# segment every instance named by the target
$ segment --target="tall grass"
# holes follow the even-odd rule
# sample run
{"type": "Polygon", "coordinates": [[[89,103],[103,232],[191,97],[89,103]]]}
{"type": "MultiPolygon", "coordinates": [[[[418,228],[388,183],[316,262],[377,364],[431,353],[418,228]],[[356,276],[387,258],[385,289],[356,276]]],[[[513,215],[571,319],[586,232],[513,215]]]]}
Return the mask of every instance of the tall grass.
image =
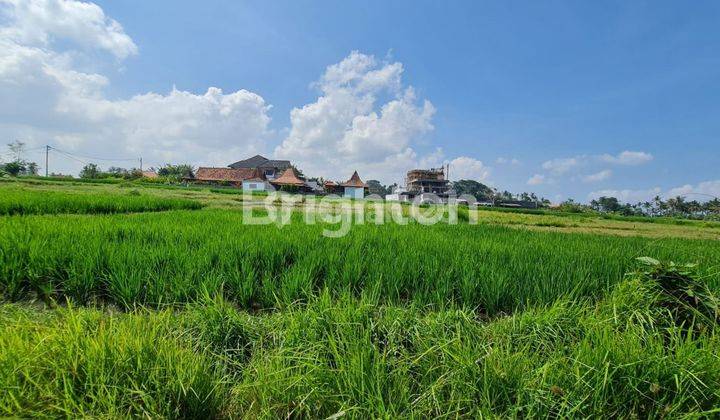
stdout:
{"type": "Polygon", "coordinates": [[[116,418],[132,417],[209,418],[219,414],[224,403],[225,383],[217,361],[183,343],[182,331],[175,328],[173,315],[167,312],[143,316],[112,316],[96,311],[65,309],[52,313],[36,311],[4,304],[0,309],[0,415],[18,417],[84,418],[89,417],[116,418]]]}
{"type": "MultiPolygon", "coordinates": [[[[284,227],[243,224],[242,212],[217,209],[148,213],[162,202],[175,203],[166,209],[198,208],[194,202],[150,198],[138,193],[94,194],[28,191],[4,184],[0,203],[20,203],[24,210],[0,218],[0,416],[68,418],[423,418],[446,417],[481,418],[665,418],[718,416],[720,404],[720,337],[717,330],[720,283],[720,248],[715,240],[655,239],[523,230],[494,225],[357,225],[343,238],[324,238],[322,230],[337,228],[326,224],[304,224],[299,213],[284,227]],[[649,266],[630,275],[639,256],[679,262],[665,265],[645,257],[649,266]],[[122,210],[131,214],[76,215],[63,213],[114,213],[122,210]]],[[[565,223],[543,216],[537,223],[565,223]]]]}
{"type": "Polygon", "coordinates": [[[62,301],[66,296],[79,303],[106,302],[130,308],[138,304],[157,306],[195,301],[202,293],[223,294],[243,308],[281,308],[297,301],[310,301],[325,290],[335,294],[349,293],[377,303],[415,303],[433,309],[452,307],[474,308],[491,316],[536,304],[549,304],[561,297],[599,297],[632,266],[634,257],[645,255],[661,259],[701,263],[707,270],[706,280],[715,289],[720,283],[720,247],[713,241],[671,239],[657,240],[594,235],[526,231],[496,226],[444,225],[355,225],[345,238],[325,238],[320,232],[329,226],[295,223],[283,227],[243,225],[241,213],[221,210],[85,217],[71,215],[11,217],[0,218],[0,292],[6,299],[17,300],[33,297],[62,301]]]}
{"type": "Polygon", "coordinates": [[[324,293],[309,305],[294,304],[279,312],[257,315],[241,312],[218,296],[172,314],[169,310],[110,315],[91,309],[66,309],[40,313],[10,305],[0,307],[0,390],[0,415],[32,416],[103,417],[144,416],[154,417],[321,418],[343,416],[347,418],[518,417],[606,417],[617,418],[704,417],[715,415],[720,401],[720,338],[712,327],[690,336],[667,318],[672,317],[653,287],[637,278],[620,282],[606,297],[597,302],[564,299],[485,323],[471,309],[452,309],[429,312],[419,306],[382,306],[345,294],[339,297],[324,293]]]}
{"type": "Polygon", "coordinates": [[[202,207],[200,203],[185,199],[163,198],[143,195],[136,191],[131,191],[124,194],[116,193],[76,193],[53,191],[32,190],[9,187],[2,187],[0,191],[0,215],[53,214],[67,213],[84,214],[100,214],[160,211],[178,209],[198,209],[202,207]]]}

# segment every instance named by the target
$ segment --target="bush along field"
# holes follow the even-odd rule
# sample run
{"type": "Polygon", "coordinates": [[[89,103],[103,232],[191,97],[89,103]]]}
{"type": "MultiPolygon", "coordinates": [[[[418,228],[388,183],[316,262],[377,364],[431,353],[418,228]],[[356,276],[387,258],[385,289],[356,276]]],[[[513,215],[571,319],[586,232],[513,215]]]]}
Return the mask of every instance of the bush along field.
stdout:
{"type": "MultiPolygon", "coordinates": [[[[357,225],[342,239],[322,236],[323,224],[309,225],[298,216],[287,226],[243,224],[243,213],[233,208],[172,207],[159,212],[141,206],[128,214],[65,210],[28,212],[0,217],[0,416],[31,417],[287,418],[570,417],[650,418],[715,417],[720,413],[720,249],[716,240],[556,232],[487,224],[357,225]]],[[[90,197],[102,201],[135,196],[120,187],[90,193],[64,190],[60,182],[50,191],[81,207],[90,197]]],[[[42,199],[29,189],[0,200],[42,199]]],[[[18,188],[0,186],[0,193],[18,188]]]]}

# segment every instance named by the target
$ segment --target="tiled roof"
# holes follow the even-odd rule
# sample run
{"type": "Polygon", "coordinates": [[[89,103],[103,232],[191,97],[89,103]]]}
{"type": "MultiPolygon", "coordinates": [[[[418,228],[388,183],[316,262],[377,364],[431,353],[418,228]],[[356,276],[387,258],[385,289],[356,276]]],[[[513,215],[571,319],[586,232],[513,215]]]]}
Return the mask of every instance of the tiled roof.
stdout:
{"type": "Polygon", "coordinates": [[[228,168],[221,168],[201,167],[197,169],[194,179],[202,181],[233,181],[237,182],[252,178],[257,175],[256,170],[247,168],[236,169],[228,168]]]}
{"type": "Polygon", "coordinates": [[[261,155],[255,155],[253,157],[230,164],[227,166],[234,169],[251,168],[249,169],[258,168],[276,168],[285,169],[291,166],[290,161],[288,160],[274,160],[268,159],[261,155]]]}
{"type": "Polygon", "coordinates": [[[289,160],[268,160],[258,165],[259,168],[277,168],[284,169],[288,168],[292,165],[291,164],[289,160]]]}
{"type": "Polygon", "coordinates": [[[255,155],[253,157],[233,163],[227,166],[234,169],[249,168],[255,168],[268,161],[268,159],[260,155],[255,155]]]}
{"type": "Polygon", "coordinates": [[[346,187],[353,187],[362,188],[366,187],[366,185],[360,178],[357,172],[358,171],[355,171],[349,180],[344,183],[341,184],[341,186],[346,187]]]}
{"type": "Polygon", "coordinates": [[[293,167],[289,167],[279,178],[269,181],[273,184],[278,185],[287,185],[304,186],[305,182],[298,177],[293,167]]]}

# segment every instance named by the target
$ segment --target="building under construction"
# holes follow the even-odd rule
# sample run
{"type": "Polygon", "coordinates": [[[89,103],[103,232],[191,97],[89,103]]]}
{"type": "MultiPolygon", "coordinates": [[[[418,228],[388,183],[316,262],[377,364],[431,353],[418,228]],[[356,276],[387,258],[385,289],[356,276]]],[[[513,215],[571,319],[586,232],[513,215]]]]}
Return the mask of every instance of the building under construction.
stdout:
{"type": "Polygon", "coordinates": [[[405,183],[407,192],[414,195],[426,193],[430,193],[445,197],[450,189],[449,181],[446,176],[446,168],[442,168],[420,169],[414,169],[407,172],[405,183]]]}
{"type": "Polygon", "coordinates": [[[386,200],[406,202],[418,199],[421,203],[428,202],[447,202],[448,197],[451,192],[451,186],[447,176],[448,168],[442,168],[420,169],[415,169],[408,171],[405,180],[405,188],[397,190],[386,196],[386,200]]]}

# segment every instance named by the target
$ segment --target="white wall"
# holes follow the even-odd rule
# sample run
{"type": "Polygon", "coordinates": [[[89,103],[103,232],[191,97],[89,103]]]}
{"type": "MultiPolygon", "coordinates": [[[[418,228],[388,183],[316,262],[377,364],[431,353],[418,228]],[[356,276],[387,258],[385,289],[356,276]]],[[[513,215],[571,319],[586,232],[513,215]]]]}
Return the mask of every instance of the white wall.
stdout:
{"type": "Polygon", "coordinates": [[[363,199],[364,197],[364,188],[352,187],[344,187],[344,197],[349,198],[359,199],[363,199]]]}
{"type": "Polygon", "coordinates": [[[242,185],[242,189],[244,190],[255,191],[264,191],[265,189],[265,183],[261,181],[255,181],[257,182],[249,181],[243,181],[242,185]]]}

